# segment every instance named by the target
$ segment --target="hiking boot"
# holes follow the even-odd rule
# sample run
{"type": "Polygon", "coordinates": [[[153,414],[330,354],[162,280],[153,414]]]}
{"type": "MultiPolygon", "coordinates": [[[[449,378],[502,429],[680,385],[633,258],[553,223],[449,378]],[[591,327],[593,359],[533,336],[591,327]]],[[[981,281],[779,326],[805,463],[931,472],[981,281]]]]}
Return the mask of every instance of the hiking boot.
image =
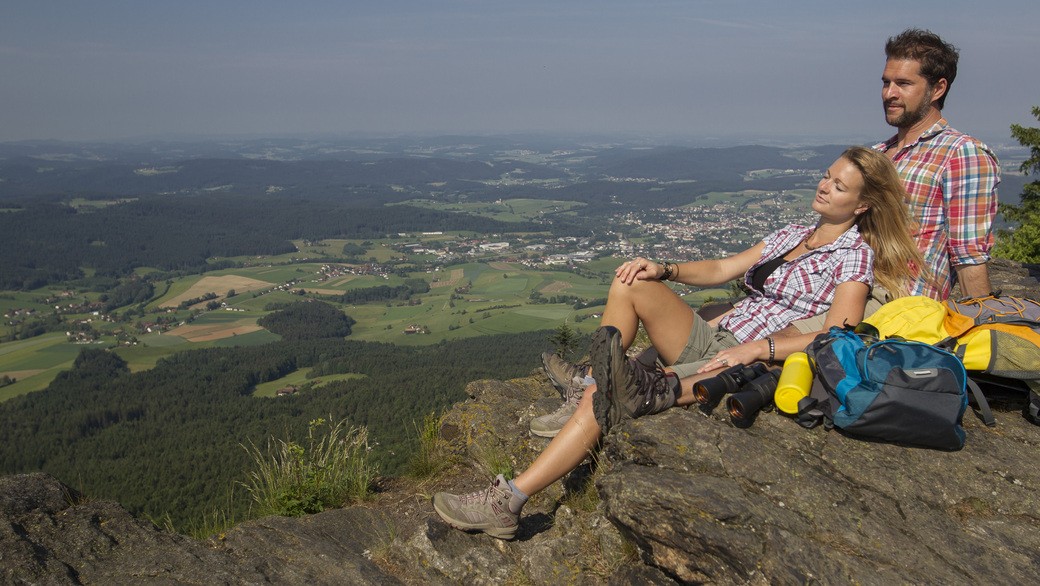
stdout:
{"type": "Polygon", "coordinates": [[[573,364],[567,361],[554,352],[544,352],[541,356],[543,369],[552,384],[560,393],[562,398],[566,401],[570,397],[568,393],[572,384],[573,378],[583,379],[588,370],[588,364],[573,364]]]}
{"type": "Polygon", "coordinates": [[[541,437],[551,438],[555,437],[570,418],[575,412],[582,398],[586,384],[585,379],[580,376],[575,376],[565,391],[565,401],[557,410],[552,413],[535,418],[530,422],[530,430],[533,435],[541,437]]]}
{"type": "Polygon", "coordinates": [[[514,538],[519,524],[519,513],[526,499],[512,490],[504,476],[499,474],[489,488],[464,495],[455,495],[441,492],[434,495],[433,506],[438,515],[451,526],[464,531],[482,531],[493,537],[506,540],[514,538]]]}
{"type": "Polygon", "coordinates": [[[657,363],[658,357],[657,351],[652,347],[642,353],[635,359],[628,359],[621,345],[620,331],[611,326],[606,326],[598,329],[593,335],[592,352],[593,377],[597,383],[597,391],[593,398],[593,408],[595,416],[604,434],[623,418],[636,418],[660,412],[673,406],[681,394],[681,387],[677,375],[665,372],[657,363]]]}

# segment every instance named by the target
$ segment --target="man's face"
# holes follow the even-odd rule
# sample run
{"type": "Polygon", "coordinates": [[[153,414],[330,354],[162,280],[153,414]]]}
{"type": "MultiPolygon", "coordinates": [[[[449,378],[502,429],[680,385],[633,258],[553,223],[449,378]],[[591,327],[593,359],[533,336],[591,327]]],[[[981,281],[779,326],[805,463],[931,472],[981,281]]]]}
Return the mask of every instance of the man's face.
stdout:
{"type": "Polygon", "coordinates": [[[941,96],[920,72],[920,62],[913,60],[893,59],[887,61],[882,77],[883,83],[882,97],[886,120],[889,125],[902,129],[910,128],[925,118],[930,111],[932,102],[941,96]]]}

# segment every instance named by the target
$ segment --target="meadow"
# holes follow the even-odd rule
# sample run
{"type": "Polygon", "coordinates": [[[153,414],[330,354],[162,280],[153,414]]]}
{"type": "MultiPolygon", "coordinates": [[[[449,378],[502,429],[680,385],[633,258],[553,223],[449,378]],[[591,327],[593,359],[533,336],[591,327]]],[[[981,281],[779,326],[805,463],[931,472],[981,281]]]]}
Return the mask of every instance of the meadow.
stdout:
{"type": "Polygon", "coordinates": [[[521,222],[538,218],[547,213],[571,212],[584,208],[585,204],[572,201],[565,201],[517,198],[503,201],[491,202],[453,202],[449,203],[425,199],[408,200],[399,204],[445,211],[462,212],[478,215],[505,222],[521,222]]]}
{"type": "MultiPolygon", "coordinates": [[[[409,299],[339,306],[356,321],[350,338],[406,345],[425,345],[482,335],[554,329],[565,322],[580,332],[590,333],[599,323],[595,316],[603,307],[574,308],[572,303],[531,303],[531,294],[538,291],[546,300],[558,294],[586,299],[605,298],[609,274],[617,264],[617,259],[600,259],[584,267],[581,275],[567,270],[532,269],[515,262],[469,262],[408,274],[435,284],[428,292],[409,299]],[[470,285],[464,294],[455,293],[457,286],[470,285]],[[418,329],[425,333],[407,333],[418,329]]],[[[212,293],[227,306],[214,310],[178,310],[171,314],[181,321],[191,321],[162,332],[137,334],[135,345],[117,345],[116,332],[131,325],[93,322],[103,335],[95,345],[112,346],[134,371],[150,369],[160,358],[185,349],[262,344],[279,338],[255,324],[271,304],[283,304],[314,297],[329,301],[352,289],[404,283],[402,276],[350,275],[327,279],[321,277],[322,262],[253,266],[184,277],[174,280],[163,295],[147,303],[146,310],[164,316],[183,299],[212,293]],[[235,289],[234,297],[225,297],[230,289],[235,289]]],[[[16,383],[0,388],[0,400],[44,388],[60,370],[68,369],[84,344],[69,343],[64,332],[52,332],[42,336],[0,344],[0,374],[16,379],[16,383]]],[[[30,295],[22,294],[1,299],[9,306],[31,306],[30,295]]],[[[690,303],[697,306],[707,297],[726,293],[703,291],[687,296],[690,303]]],[[[373,252],[385,249],[378,241],[372,247],[373,252]]]]}
{"type": "MultiPolygon", "coordinates": [[[[409,346],[433,344],[489,334],[552,330],[566,323],[582,334],[597,328],[602,307],[574,307],[573,298],[592,300],[605,298],[617,258],[599,258],[570,270],[554,267],[532,267],[489,255],[482,259],[443,265],[432,253],[410,253],[401,245],[420,242],[427,246],[476,237],[472,232],[415,234],[375,240],[330,239],[316,242],[296,241],[296,252],[272,256],[230,258],[238,267],[155,281],[155,296],[140,306],[141,315],[124,321],[104,321],[90,311],[79,314],[62,308],[62,324],[87,324],[101,335],[91,346],[111,347],[136,371],[150,369],[165,356],[188,349],[264,344],[280,338],[256,325],[273,307],[312,298],[335,304],[356,321],[350,338],[409,346]],[[422,279],[431,285],[429,291],[411,297],[358,304],[341,303],[342,294],[352,290],[382,286],[399,287],[411,279],[422,279]],[[342,263],[344,246],[350,244],[358,261],[395,266],[394,272],[383,274],[354,274],[342,263]]],[[[61,370],[68,369],[85,344],[69,342],[64,331],[51,331],[43,335],[0,343],[0,374],[16,381],[0,388],[0,401],[46,387],[61,370]]],[[[547,213],[571,213],[585,205],[574,202],[527,199],[515,199],[498,202],[447,203],[416,199],[408,204],[484,215],[507,221],[526,221],[547,213]]],[[[58,312],[52,299],[60,298],[85,304],[105,298],[102,292],[75,289],[71,284],[28,292],[0,291],[0,311],[33,310],[38,317],[58,312]]],[[[685,298],[696,308],[707,298],[728,296],[725,290],[690,292],[685,298]]],[[[13,334],[17,327],[8,322],[0,324],[0,336],[13,334]]],[[[725,200],[734,194],[709,194],[709,200],[725,200]]],[[[134,273],[144,277],[155,270],[139,266],[134,273]]]]}

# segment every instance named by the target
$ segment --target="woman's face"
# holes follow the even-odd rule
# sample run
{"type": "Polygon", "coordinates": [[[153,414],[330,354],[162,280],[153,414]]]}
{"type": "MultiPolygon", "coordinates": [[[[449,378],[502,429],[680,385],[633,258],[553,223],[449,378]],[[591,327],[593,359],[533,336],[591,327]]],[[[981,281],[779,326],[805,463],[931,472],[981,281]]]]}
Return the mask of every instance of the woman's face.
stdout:
{"type": "Polygon", "coordinates": [[[838,158],[826,171],[823,178],[819,181],[815,197],[812,204],[812,208],[823,217],[831,221],[840,222],[848,221],[864,211],[869,207],[861,199],[861,194],[864,184],[862,175],[857,167],[845,158],[838,158]]]}

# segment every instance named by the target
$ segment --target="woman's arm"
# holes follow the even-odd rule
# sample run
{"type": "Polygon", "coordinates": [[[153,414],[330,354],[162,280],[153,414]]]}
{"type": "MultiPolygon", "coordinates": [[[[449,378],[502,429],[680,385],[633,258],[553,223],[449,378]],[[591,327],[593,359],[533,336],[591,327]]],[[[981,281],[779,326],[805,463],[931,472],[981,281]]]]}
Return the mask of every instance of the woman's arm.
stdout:
{"type": "MultiPolygon", "coordinates": [[[[696,286],[714,286],[723,284],[742,276],[761,256],[765,243],[760,241],[757,245],[735,255],[721,259],[675,263],[671,281],[696,286]]],[[[638,257],[619,266],[615,271],[616,277],[626,284],[630,284],[636,280],[659,280],[666,270],[662,265],[644,258],[638,257]]]]}
{"type": "MultiPolygon", "coordinates": [[[[784,337],[773,336],[774,346],[773,360],[782,360],[794,352],[801,351],[819,334],[827,331],[833,326],[856,325],[863,319],[869,287],[864,283],[850,281],[838,285],[835,290],[834,299],[826,315],[823,329],[816,332],[784,337]]],[[[728,365],[747,364],[757,361],[770,360],[769,338],[763,338],[720,351],[713,360],[700,369],[698,373],[708,372],[728,365]]]]}

